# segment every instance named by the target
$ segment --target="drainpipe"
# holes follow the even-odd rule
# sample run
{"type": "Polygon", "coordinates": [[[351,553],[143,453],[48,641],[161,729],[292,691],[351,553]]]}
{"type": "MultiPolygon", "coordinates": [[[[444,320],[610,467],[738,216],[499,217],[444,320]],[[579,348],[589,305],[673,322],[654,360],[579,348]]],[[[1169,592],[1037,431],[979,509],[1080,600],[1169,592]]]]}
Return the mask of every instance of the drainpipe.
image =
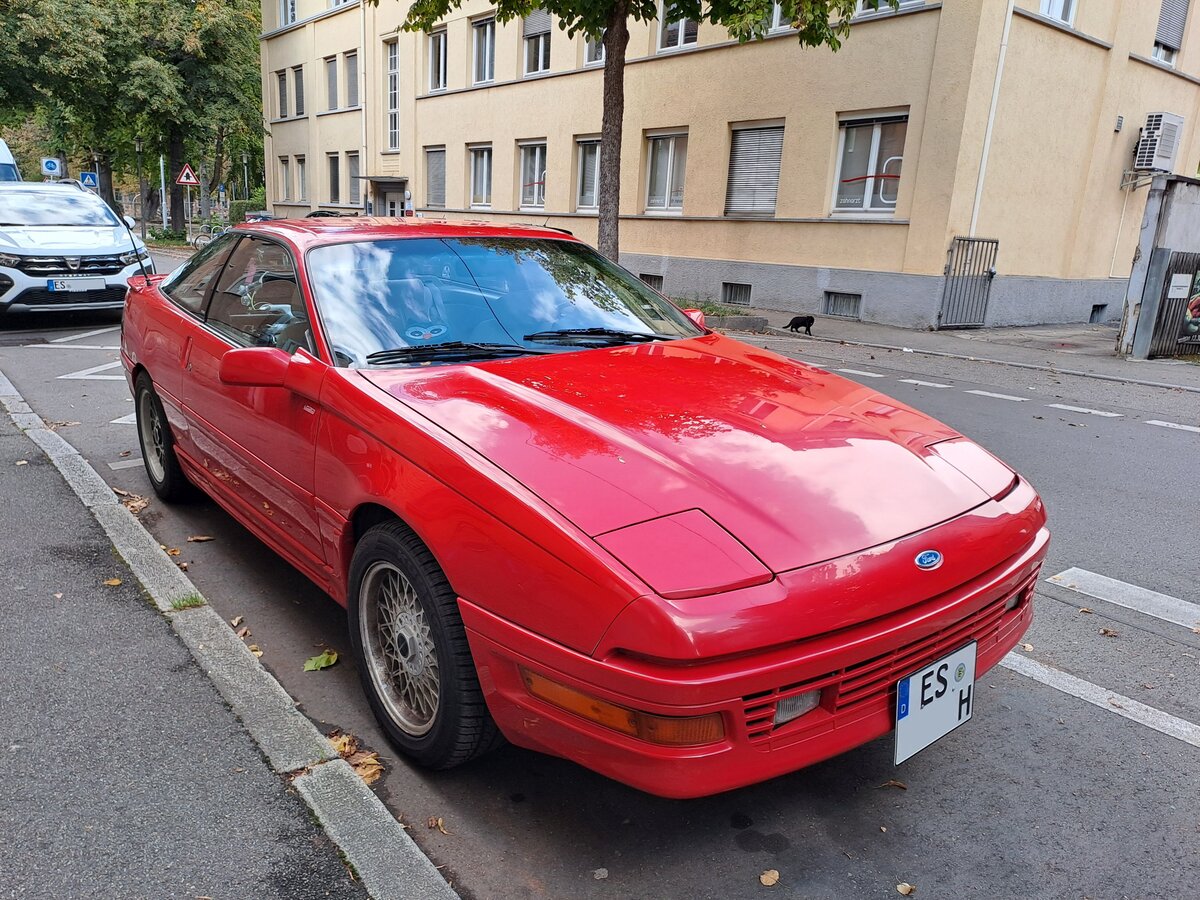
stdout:
{"type": "Polygon", "coordinates": [[[364,176],[368,173],[369,162],[367,154],[367,111],[369,106],[366,88],[366,73],[368,62],[368,50],[366,40],[366,0],[360,0],[360,62],[358,76],[360,82],[359,89],[361,132],[360,175],[360,200],[363,205],[364,214],[372,201],[370,196],[371,182],[364,176]]]}
{"type": "Polygon", "coordinates": [[[1015,0],[1008,0],[993,88],[986,127],[968,237],[975,237],[984,186],[994,124],[1009,38],[1015,0]]]}

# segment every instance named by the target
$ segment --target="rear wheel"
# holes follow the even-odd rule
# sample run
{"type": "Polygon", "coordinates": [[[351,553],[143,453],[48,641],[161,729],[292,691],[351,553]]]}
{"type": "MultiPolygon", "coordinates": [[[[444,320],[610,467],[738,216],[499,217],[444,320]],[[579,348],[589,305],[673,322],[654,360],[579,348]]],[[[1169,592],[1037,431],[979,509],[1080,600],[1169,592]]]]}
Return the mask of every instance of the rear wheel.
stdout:
{"type": "Polygon", "coordinates": [[[454,593],[439,566],[423,543],[398,520],[373,526],[358,543],[350,567],[349,624],[363,684],[375,715],[394,744],[417,762],[430,768],[445,769],[460,765],[491,749],[501,739],[483,698],[454,593]]]}
{"type": "Polygon", "coordinates": [[[135,382],[135,411],[139,441],[146,473],[157,496],[164,501],[171,502],[187,499],[192,489],[180,466],[174,450],[174,439],[160,400],[147,373],[142,371],[135,382]]]}

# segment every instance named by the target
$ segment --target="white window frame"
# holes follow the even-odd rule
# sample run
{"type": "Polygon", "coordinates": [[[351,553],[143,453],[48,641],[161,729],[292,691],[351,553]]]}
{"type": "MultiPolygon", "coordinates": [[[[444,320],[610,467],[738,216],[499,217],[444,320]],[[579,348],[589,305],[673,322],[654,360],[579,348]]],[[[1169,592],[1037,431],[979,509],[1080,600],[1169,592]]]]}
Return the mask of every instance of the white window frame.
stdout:
{"type": "Polygon", "coordinates": [[[299,117],[305,115],[305,108],[306,102],[305,89],[303,70],[303,65],[292,66],[293,86],[293,94],[294,116],[299,117]]]}
{"type": "Polygon", "coordinates": [[[542,210],[545,206],[545,180],[547,168],[547,143],[543,140],[526,142],[519,144],[519,192],[518,197],[520,210],[542,210]],[[533,197],[531,202],[527,202],[525,198],[525,168],[526,158],[529,153],[534,154],[534,163],[536,167],[536,174],[540,175],[541,181],[533,184],[533,197]]]}
{"type": "Polygon", "coordinates": [[[584,67],[601,66],[605,63],[606,52],[603,39],[593,40],[585,37],[584,56],[584,67]]]}
{"type": "Polygon", "coordinates": [[[430,33],[428,38],[429,72],[429,93],[447,90],[447,58],[448,54],[447,33],[444,28],[430,33]]]}
{"type": "Polygon", "coordinates": [[[492,83],[495,79],[496,22],[494,16],[472,21],[472,41],[473,45],[472,74],[473,84],[483,84],[492,83]],[[485,77],[480,79],[481,61],[485,77]]]}
{"type": "Polygon", "coordinates": [[[858,0],[855,17],[882,15],[890,14],[907,8],[924,5],[925,0],[899,0],[899,9],[894,11],[887,0],[879,0],[879,9],[872,9],[866,5],[869,0],[858,0]]]}
{"type": "Polygon", "coordinates": [[[550,70],[550,54],[551,32],[544,33],[524,38],[524,75],[528,76],[546,73],[550,70]],[[529,68],[531,50],[535,54],[537,68],[529,68]]]}
{"type": "Polygon", "coordinates": [[[598,210],[600,177],[601,143],[599,137],[576,138],[577,173],[575,197],[577,210],[589,211],[598,210]],[[582,196],[584,168],[586,163],[585,147],[593,146],[596,150],[594,166],[595,204],[584,204],[582,196]]]}
{"type": "Polygon", "coordinates": [[[660,24],[658,30],[657,51],[662,52],[668,52],[680,50],[686,47],[698,45],[699,22],[696,23],[696,40],[686,41],[686,32],[685,23],[691,21],[684,18],[673,20],[667,18],[670,7],[670,0],[664,0],[660,3],[659,12],[660,24]],[[675,23],[679,24],[676,40],[673,44],[665,44],[667,27],[675,23]]]}
{"type": "Polygon", "coordinates": [[[324,57],[325,75],[326,110],[331,111],[339,109],[338,105],[340,98],[338,64],[338,58],[334,57],[324,57]],[[330,77],[332,73],[332,82],[330,77]]]}
{"type": "Polygon", "coordinates": [[[399,150],[400,128],[399,99],[399,49],[398,38],[384,42],[385,68],[385,108],[384,121],[387,150],[399,150]]]}
{"type": "MultiPolygon", "coordinates": [[[[837,204],[838,187],[841,182],[841,172],[845,149],[845,144],[848,127],[861,126],[869,123],[873,117],[838,119],[838,140],[835,175],[832,187],[830,206],[832,216],[862,216],[891,217],[895,215],[896,202],[889,204],[880,197],[879,205],[875,205],[877,185],[877,176],[887,173],[880,171],[878,157],[883,122],[876,121],[872,129],[868,168],[866,176],[868,189],[864,191],[864,207],[852,209],[838,209],[837,204]]],[[[907,127],[909,120],[908,113],[896,113],[896,120],[903,114],[906,129],[905,142],[907,147],[907,127]]],[[[897,156],[884,161],[884,168],[897,156]]],[[[897,202],[899,195],[899,185],[897,185],[897,202]]],[[[898,159],[903,163],[903,154],[898,159]]]]}
{"type": "Polygon", "coordinates": [[[343,63],[345,70],[346,92],[346,109],[357,109],[360,105],[361,101],[359,79],[361,72],[359,66],[359,59],[357,50],[348,52],[343,55],[343,63]]]}
{"type": "Polygon", "coordinates": [[[677,205],[671,204],[671,184],[673,180],[675,162],[676,142],[678,138],[688,139],[688,131],[677,131],[647,134],[646,139],[646,194],[644,198],[644,211],[653,214],[681,214],[683,207],[683,200],[677,205]],[[653,147],[655,141],[669,141],[665,199],[664,206],[651,206],[650,199],[653,147]]]}
{"type": "Polygon", "coordinates": [[[285,27],[296,22],[297,15],[296,10],[297,0],[280,0],[279,9],[280,22],[279,27],[285,27]]]}
{"type": "Polygon", "coordinates": [[[328,178],[328,196],[330,205],[341,205],[341,162],[339,153],[326,153],[326,161],[327,176],[336,175],[328,178]]]}
{"type": "Polygon", "coordinates": [[[1174,69],[1179,51],[1160,42],[1154,42],[1152,53],[1152,58],[1157,61],[1174,69]]]}
{"type": "Polygon", "coordinates": [[[295,160],[297,195],[296,199],[299,201],[307,201],[307,186],[306,157],[303,155],[296,155],[295,160]]]}
{"type": "Polygon", "coordinates": [[[278,181],[279,189],[279,201],[290,201],[290,168],[288,156],[278,157],[279,169],[279,177],[278,181]]]}
{"type": "Polygon", "coordinates": [[[287,69],[276,71],[276,83],[277,117],[280,119],[286,119],[288,115],[287,107],[288,103],[287,69]]]}
{"type": "Polygon", "coordinates": [[[1062,23],[1068,26],[1073,26],[1077,4],[1076,0],[1041,0],[1039,11],[1042,16],[1062,23]]]}
{"type": "Polygon", "coordinates": [[[425,170],[426,208],[446,208],[446,146],[441,146],[430,146],[425,148],[425,170]],[[431,154],[442,154],[441,204],[433,202],[430,189],[431,183],[429,176],[429,159],[431,154]]]}
{"type": "Polygon", "coordinates": [[[769,27],[769,32],[778,32],[791,30],[791,23],[788,21],[783,21],[782,7],[780,2],[774,2],[769,27]]]}
{"type": "Polygon", "coordinates": [[[492,144],[468,146],[470,167],[470,183],[469,204],[471,208],[482,209],[490,209],[492,204],[492,191],[494,154],[492,144]],[[486,193],[483,200],[479,201],[475,199],[478,193],[476,181],[477,169],[476,162],[477,156],[485,154],[486,163],[484,167],[486,171],[486,193]]]}

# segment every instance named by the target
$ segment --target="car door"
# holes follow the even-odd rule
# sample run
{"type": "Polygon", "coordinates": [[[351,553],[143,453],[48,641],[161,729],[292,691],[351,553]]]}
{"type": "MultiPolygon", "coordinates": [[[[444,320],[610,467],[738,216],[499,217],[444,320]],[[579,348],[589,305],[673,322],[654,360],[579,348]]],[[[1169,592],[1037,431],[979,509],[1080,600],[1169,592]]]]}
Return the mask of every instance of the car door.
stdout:
{"type": "Polygon", "coordinates": [[[222,383],[219,373],[222,356],[233,349],[243,347],[275,347],[291,354],[311,354],[299,362],[323,368],[314,358],[309,312],[298,285],[292,252],[282,244],[265,238],[244,236],[234,249],[209,298],[204,323],[192,343],[186,367],[184,398],[198,459],[212,485],[239,517],[314,577],[324,579],[324,556],[319,538],[313,500],[314,445],[319,415],[316,404],[284,387],[249,387],[222,383]]]}

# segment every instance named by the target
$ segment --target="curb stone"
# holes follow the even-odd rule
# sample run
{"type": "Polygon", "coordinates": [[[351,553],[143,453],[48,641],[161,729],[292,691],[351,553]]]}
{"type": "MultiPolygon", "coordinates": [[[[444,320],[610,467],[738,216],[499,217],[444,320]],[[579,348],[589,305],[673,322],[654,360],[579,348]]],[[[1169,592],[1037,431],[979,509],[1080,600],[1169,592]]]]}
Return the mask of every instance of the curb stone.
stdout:
{"type": "Polygon", "coordinates": [[[171,601],[201,593],[161,550],[157,541],[118,500],[114,493],[80,453],[31,410],[10,380],[0,370],[0,403],[14,423],[38,445],[103,530],[158,608],[266,756],[272,770],[282,777],[302,770],[293,783],[331,839],[354,868],[371,897],[386,899],[417,897],[432,900],[455,900],[458,896],[391,813],[345,761],[340,758],[327,738],[300,712],[292,698],[212,608],[207,605],[176,611],[171,601]]]}

